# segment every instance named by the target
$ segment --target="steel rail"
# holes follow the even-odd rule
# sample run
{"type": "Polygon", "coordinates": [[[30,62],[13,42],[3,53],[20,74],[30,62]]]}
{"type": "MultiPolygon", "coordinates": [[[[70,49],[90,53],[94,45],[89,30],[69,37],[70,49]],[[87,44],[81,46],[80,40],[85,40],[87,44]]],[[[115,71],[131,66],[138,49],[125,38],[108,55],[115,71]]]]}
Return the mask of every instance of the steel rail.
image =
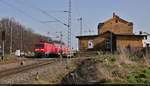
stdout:
{"type": "Polygon", "coordinates": [[[8,69],[0,71],[0,79],[5,78],[3,77],[8,77],[8,76],[17,74],[23,72],[27,71],[28,70],[34,69],[42,66],[54,63],[55,61],[59,61],[55,59],[51,59],[51,60],[44,61],[33,64],[20,67],[8,69]]]}

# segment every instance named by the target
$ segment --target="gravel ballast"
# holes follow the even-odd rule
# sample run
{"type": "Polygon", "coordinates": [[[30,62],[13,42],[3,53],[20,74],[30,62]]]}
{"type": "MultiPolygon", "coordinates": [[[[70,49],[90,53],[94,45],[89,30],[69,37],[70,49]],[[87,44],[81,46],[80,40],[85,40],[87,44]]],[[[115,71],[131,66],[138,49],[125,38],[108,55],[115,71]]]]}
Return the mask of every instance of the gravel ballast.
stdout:
{"type": "Polygon", "coordinates": [[[78,59],[74,59],[68,60],[68,63],[66,59],[62,59],[61,61],[57,60],[57,61],[51,64],[36,68],[31,70],[27,70],[27,71],[15,74],[16,75],[11,75],[7,77],[5,77],[1,79],[0,80],[0,84],[37,84],[42,83],[39,81],[44,81],[43,85],[45,83],[51,84],[55,83],[59,83],[61,82],[61,78],[71,71],[75,68],[73,62],[74,61],[78,59]],[[35,79],[37,71],[39,74],[40,79],[38,81],[36,80],[35,79]],[[69,70],[68,67],[65,66],[68,65],[69,65],[69,70]]]}

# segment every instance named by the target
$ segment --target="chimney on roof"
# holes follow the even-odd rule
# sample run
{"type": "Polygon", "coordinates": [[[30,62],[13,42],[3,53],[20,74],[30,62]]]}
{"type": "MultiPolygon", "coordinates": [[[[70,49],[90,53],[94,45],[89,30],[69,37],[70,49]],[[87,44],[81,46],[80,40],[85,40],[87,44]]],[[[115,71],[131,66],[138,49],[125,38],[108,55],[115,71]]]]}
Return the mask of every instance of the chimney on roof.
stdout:
{"type": "Polygon", "coordinates": [[[142,35],[142,31],[139,31],[139,34],[142,35]]]}
{"type": "Polygon", "coordinates": [[[113,17],[115,17],[116,16],[114,11],[113,13],[113,17]]]}

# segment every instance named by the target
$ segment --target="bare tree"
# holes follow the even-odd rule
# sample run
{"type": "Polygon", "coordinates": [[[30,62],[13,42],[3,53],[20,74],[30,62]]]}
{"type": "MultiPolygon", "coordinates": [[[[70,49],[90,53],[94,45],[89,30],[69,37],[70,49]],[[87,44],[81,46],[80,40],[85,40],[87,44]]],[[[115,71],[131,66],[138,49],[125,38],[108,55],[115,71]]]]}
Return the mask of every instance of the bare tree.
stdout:
{"type": "MultiPolygon", "coordinates": [[[[19,23],[20,22],[15,21],[15,19],[13,18],[4,18],[0,20],[0,33],[1,34],[3,33],[1,33],[4,29],[6,31],[6,35],[5,48],[5,52],[7,53],[11,52],[10,51],[11,42],[10,44],[11,40],[11,37],[12,39],[12,50],[13,52],[18,49],[21,49],[25,51],[26,52],[31,51],[29,52],[33,52],[34,50],[34,43],[39,42],[42,40],[45,41],[47,41],[48,37],[38,34],[33,32],[31,28],[27,28],[19,23]],[[12,32],[11,34],[11,30],[12,28],[12,32]],[[12,34],[12,37],[11,36],[12,34]]],[[[61,43],[58,41],[54,40],[54,42],[61,43]]],[[[2,41],[1,40],[0,42],[1,46],[2,45],[2,41]]],[[[0,35],[0,39],[2,40],[1,37],[2,39],[1,35],[0,35]]],[[[51,38],[50,40],[52,40],[51,38]]]]}

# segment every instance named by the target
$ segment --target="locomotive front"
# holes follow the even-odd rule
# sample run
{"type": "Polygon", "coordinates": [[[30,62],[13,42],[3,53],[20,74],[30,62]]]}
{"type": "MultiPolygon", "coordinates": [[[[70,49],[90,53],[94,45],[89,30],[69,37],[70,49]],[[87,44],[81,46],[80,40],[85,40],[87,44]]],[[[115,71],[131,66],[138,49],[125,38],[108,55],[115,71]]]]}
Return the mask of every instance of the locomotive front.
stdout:
{"type": "Polygon", "coordinates": [[[35,43],[35,50],[34,48],[35,56],[38,57],[45,56],[45,51],[44,50],[45,44],[43,43],[35,43]]]}

